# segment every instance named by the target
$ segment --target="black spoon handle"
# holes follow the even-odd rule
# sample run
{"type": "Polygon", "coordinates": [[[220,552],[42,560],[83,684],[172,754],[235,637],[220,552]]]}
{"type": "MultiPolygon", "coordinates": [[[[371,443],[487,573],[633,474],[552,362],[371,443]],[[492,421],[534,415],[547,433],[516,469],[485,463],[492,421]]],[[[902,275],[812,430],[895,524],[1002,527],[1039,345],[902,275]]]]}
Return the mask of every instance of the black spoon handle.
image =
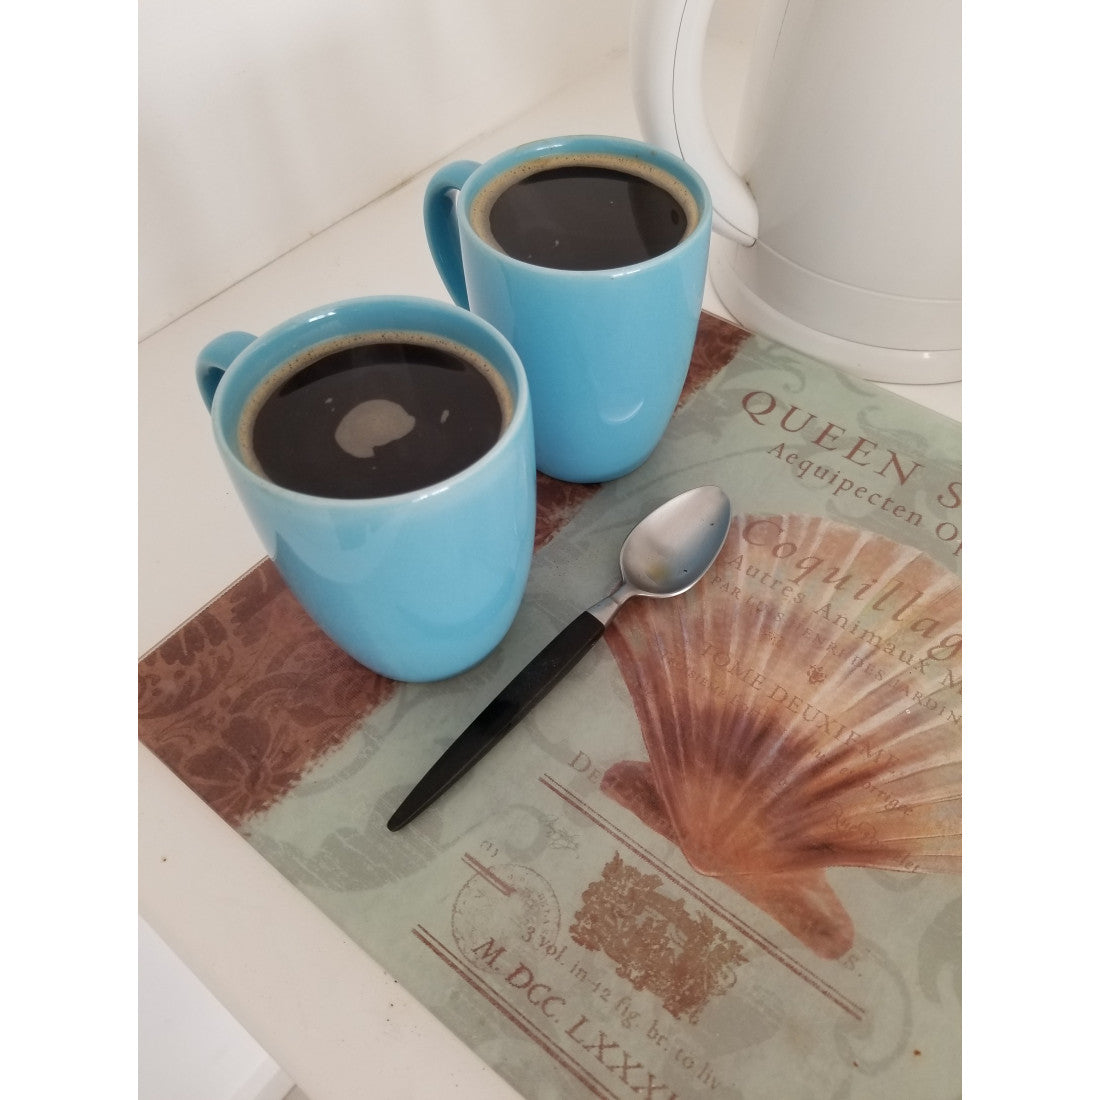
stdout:
{"type": "Polygon", "coordinates": [[[583,611],[528,663],[437,760],[389,819],[387,829],[396,831],[410,822],[447,790],[511,730],[579,661],[594,645],[604,633],[605,624],[588,611],[583,611]]]}

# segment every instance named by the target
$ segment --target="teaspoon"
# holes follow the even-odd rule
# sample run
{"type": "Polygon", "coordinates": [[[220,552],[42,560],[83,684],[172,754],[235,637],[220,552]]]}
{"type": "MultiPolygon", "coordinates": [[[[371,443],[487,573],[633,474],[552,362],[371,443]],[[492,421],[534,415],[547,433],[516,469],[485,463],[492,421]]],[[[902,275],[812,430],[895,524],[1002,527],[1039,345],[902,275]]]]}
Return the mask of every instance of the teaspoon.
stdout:
{"type": "Polygon", "coordinates": [[[621,582],[612,594],[581,613],[531,660],[438,759],[393,814],[386,825],[393,832],[410,822],[447,790],[512,729],[579,661],[603,634],[610,621],[627,600],[636,595],[665,598],[683,594],[702,578],[716,559],[726,539],[733,515],[728,496],[716,486],[700,486],[672,498],[645,517],[627,536],[620,553],[621,582]]]}

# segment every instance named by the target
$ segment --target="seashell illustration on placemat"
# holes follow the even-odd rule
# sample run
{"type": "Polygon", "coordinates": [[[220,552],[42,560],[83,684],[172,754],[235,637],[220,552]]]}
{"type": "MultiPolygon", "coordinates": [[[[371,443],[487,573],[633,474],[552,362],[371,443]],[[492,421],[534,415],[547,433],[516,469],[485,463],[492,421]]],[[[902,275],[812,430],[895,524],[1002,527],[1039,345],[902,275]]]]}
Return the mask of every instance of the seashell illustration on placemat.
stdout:
{"type": "Polygon", "coordinates": [[[961,594],[959,577],[920,551],[866,530],[809,515],[737,516],[720,559],[698,587],[673,601],[634,601],[618,615],[606,636],[634,702],[649,760],[623,761],[607,769],[602,790],[676,844],[695,869],[732,887],[822,957],[837,958],[852,947],[855,930],[846,909],[825,877],[829,867],[854,866],[910,873],[958,873],[961,868],[961,594]]]}

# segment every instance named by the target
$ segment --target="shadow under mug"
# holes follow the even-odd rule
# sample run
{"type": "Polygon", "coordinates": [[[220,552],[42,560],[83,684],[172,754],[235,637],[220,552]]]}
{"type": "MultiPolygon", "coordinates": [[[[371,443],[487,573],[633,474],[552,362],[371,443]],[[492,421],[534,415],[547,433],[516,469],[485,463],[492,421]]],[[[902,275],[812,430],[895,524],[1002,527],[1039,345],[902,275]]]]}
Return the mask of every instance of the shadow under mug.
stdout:
{"type": "Polygon", "coordinates": [[[426,235],[436,267],[453,300],[488,321],[517,349],[531,386],[537,469],[565,481],[589,483],[617,478],[640,466],[657,446],[675,410],[690,364],[705,285],[712,216],[711,198],[702,178],[678,156],[633,139],[579,134],[533,142],[502,153],[484,162],[456,161],[436,171],[427,186],[422,208],[426,235]],[[584,270],[543,266],[511,256],[479,232],[477,198],[485,190],[487,198],[517,177],[575,162],[582,164],[618,162],[625,174],[668,184],[669,192],[681,198],[689,229],[677,244],[650,258],[620,266],[584,270]]]}
{"type": "Polygon", "coordinates": [[[197,357],[196,380],[212,417],[215,441],[232,482],[268,554],[305,610],[335,643],[362,664],[383,675],[403,681],[432,681],[455,675],[479,662],[502,640],[518,610],[532,561],[535,515],[535,476],[531,406],[525,373],[513,348],[485,322],[449,304],[419,298],[390,296],[345,300],[316,308],[285,321],[262,336],[230,331],[210,342],[197,357]],[[291,491],[263,477],[242,460],[238,428],[247,402],[263,381],[286,362],[341,338],[383,331],[425,333],[455,342],[487,360],[504,381],[512,401],[511,417],[488,453],[455,474],[422,489],[374,498],[338,499],[291,491]]]}

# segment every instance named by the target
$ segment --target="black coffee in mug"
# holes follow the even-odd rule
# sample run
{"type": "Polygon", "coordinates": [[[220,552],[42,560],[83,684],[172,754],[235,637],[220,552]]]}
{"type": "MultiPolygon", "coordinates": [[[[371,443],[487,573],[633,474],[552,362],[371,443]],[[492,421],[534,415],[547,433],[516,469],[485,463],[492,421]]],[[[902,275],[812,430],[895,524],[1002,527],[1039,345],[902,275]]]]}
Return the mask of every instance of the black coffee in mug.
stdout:
{"type": "Polygon", "coordinates": [[[573,154],[532,160],[503,173],[481,190],[471,205],[470,220],[478,234],[505,254],[537,266],[569,270],[600,270],[636,265],[671,250],[693,229],[698,220],[698,210],[687,188],[659,167],[628,156],[600,154],[573,154]]]}
{"type": "Polygon", "coordinates": [[[243,461],[256,472],[284,488],[320,497],[355,499],[388,496],[423,488],[451,477],[486,454],[498,440],[510,416],[511,396],[500,374],[484,358],[450,340],[423,333],[401,332],[350,336],[310,350],[273,371],[250,397],[240,420],[238,440],[243,461]]]}

